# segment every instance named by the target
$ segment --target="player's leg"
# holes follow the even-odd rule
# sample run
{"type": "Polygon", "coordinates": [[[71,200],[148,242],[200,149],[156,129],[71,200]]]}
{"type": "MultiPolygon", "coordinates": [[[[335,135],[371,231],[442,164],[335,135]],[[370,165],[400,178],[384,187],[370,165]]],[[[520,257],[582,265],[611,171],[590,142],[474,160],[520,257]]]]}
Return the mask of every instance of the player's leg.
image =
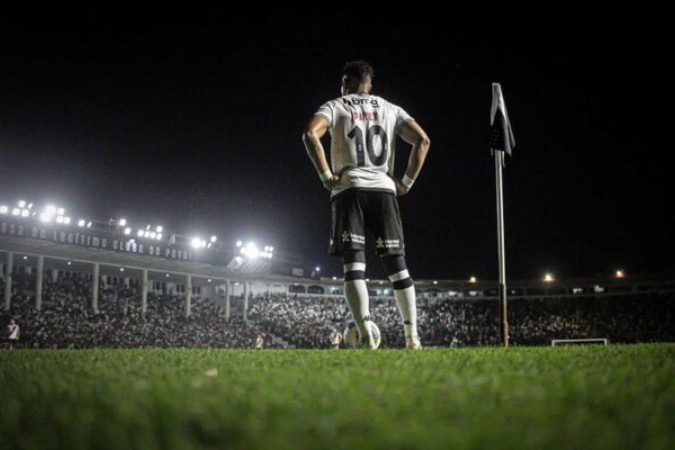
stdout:
{"type": "Polygon", "coordinates": [[[332,217],[330,254],[342,256],[344,276],[344,292],[347,303],[360,336],[367,336],[372,349],[372,338],[368,328],[369,314],[369,300],[368,291],[365,279],[365,229],[363,212],[364,208],[364,196],[356,191],[347,191],[332,200],[332,217]]]}
{"type": "Polygon", "coordinates": [[[407,268],[404,255],[384,255],[381,259],[388,277],[393,285],[395,299],[404,324],[405,339],[407,348],[417,349],[421,348],[421,345],[417,329],[417,316],[416,299],[414,283],[407,268]]]}
{"type": "Polygon", "coordinates": [[[407,348],[421,348],[417,327],[417,315],[415,289],[413,281],[408,271],[405,258],[403,229],[397,201],[395,195],[378,193],[372,202],[373,207],[372,222],[368,223],[372,228],[376,237],[376,250],[382,261],[387,275],[393,285],[395,299],[404,324],[405,339],[407,348]]]}
{"type": "Polygon", "coordinates": [[[356,326],[359,332],[362,344],[366,344],[373,349],[374,346],[369,327],[370,316],[369,315],[369,297],[367,285],[365,279],[365,270],[366,264],[365,251],[361,250],[344,250],[343,255],[344,285],[344,291],[347,302],[356,326]]]}

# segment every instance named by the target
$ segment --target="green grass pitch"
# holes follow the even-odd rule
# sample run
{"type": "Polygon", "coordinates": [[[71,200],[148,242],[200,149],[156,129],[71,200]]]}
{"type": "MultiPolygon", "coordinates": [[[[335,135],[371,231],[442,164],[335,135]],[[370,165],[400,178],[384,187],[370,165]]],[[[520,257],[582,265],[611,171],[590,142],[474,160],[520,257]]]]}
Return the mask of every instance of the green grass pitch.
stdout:
{"type": "Polygon", "coordinates": [[[675,449],[675,344],[651,344],[542,348],[498,348],[357,351],[305,350],[20,350],[0,352],[0,449],[190,449],[194,448],[289,449],[675,449]]]}

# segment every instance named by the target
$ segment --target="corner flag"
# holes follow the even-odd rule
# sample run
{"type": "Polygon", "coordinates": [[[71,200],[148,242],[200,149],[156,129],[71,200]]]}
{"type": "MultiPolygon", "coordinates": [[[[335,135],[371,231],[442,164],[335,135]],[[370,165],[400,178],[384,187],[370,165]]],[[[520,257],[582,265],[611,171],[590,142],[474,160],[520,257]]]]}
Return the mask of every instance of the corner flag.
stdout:
{"type": "Polygon", "coordinates": [[[512,150],[515,145],[515,141],[511,127],[508,114],[499,83],[493,83],[492,87],[491,128],[489,144],[495,160],[497,219],[498,252],[499,266],[499,286],[500,326],[502,341],[505,347],[509,347],[509,330],[508,323],[505,254],[503,197],[502,169],[504,164],[504,152],[511,156],[512,150]]]}
{"type": "Polygon", "coordinates": [[[510,157],[512,153],[512,148],[516,145],[504,99],[502,93],[500,83],[492,83],[492,89],[491,126],[489,145],[492,150],[505,151],[510,157]]]}

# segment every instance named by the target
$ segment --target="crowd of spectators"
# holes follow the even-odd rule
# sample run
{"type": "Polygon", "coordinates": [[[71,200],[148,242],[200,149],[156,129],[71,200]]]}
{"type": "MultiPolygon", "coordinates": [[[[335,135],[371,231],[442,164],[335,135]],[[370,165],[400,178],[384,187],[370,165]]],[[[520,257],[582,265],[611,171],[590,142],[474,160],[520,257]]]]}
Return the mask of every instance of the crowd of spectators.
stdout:
{"type": "MultiPolygon", "coordinates": [[[[41,309],[36,309],[32,281],[27,278],[14,287],[10,310],[0,312],[2,325],[14,318],[21,327],[21,346],[47,348],[87,348],[98,347],[121,348],[172,348],[183,347],[206,348],[253,348],[257,331],[262,333],[266,348],[330,348],[329,335],[333,326],[343,331],[351,315],[342,296],[294,294],[287,295],[273,294],[250,298],[246,321],[241,311],[235,311],[228,321],[221,307],[208,298],[192,297],[190,317],[185,317],[185,305],[183,296],[148,294],[146,312],[142,312],[140,294],[136,288],[102,286],[99,293],[98,310],[94,311],[91,304],[91,280],[77,275],[45,282],[41,309]]],[[[607,338],[612,342],[675,341],[675,292],[528,298],[514,298],[509,301],[510,342],[515,345],[549,345],[552,339],[607,338]]],[[[423,343],[427,346],[457,347],[500,344],[499,310],[497,299],[452,299],[420,299],[418,303],[418,324],[423,343]]],[[[383,347],[404,347],[402,324],[394,298],[371,298],[371,317],[381,330],[383,347]]],[[[4,283],[0,278],[0,293],[4,283]]]]}
{"type": "MultiPolygon", "coordinates": [[[[34,297],[22,294],[19,290],[14,290],[10,310],[0,313],[2,323],[6,323],[13,317],[22,328],[21,340],[24,347],[55,348],[91,348],[98,347],[121,348],[177,348],[181,347],[204,348],[249,348],[254,345],[256,329],[236,318],[225,322],[222,309],[209,299],[193,298],[191,304],[191,315],[186,318],[183,298],[178,296],[148,294],[146,312],[142,313],[140,294],[136,290],[124,287],[114,288],[102,288],[99,293],[98,310],[94,312],[91,303],[91,282],[83,278],[65,277],[54,283],[47,283],[44,288],[41,309],[36,310],[34,297]]],[[[268,339],[268,346],[275,346],[274,340],[268,339]]]]}

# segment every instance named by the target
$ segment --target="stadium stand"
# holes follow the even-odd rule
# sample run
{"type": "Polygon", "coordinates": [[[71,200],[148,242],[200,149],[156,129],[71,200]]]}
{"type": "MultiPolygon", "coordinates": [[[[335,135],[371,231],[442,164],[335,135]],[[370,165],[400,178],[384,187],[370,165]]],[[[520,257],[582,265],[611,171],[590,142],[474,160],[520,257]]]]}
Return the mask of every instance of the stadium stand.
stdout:
{"type": "MultiPolygon", "coordinates": [[[[172,234],[160,227],[135,229],[121,220],[99,221],[66,217],[62,208],[46,207],[41,214],[30,202],[18,201],[15,207],[0,204],[0,292],[2,300],[0,322],[5,325],[13,317],[21,327],[21,346],[44,348],[137,347],[175,348],[180,347],[253,348],[257,331],[263,333],[266,348],[327,348],[331,327],[343,329],[350,316],[342,296],[342,281],[337,277],[306,276],[309,271],[300,255],[276,251],[266,245],[260,253],[251,244],[219,242],[214,236],[208,241],[172,234]],[[44,214],[58,214],[48,221],[44,214]]],[[[613,343],[675,341],[675,273],[628,276],[622,270],[613,276],[558,280],[510,280],[508,305],[511,345],[549,345],[553,339],[607,338],[613,343]]],[[[483,346],[500,344],[496,282],[470,280],[416,280],[419,327],[425,346],[483,346]]],[[[372,280],[368,286],[371,297],[371,316],[382,332],[384,347],[404,347],[402,328],[389,283],[385,280],[372,280]]]]}
{"type": "MultiPolygon", "coordinates": [[[[0,322],[6,325],[12,317],[20,324],[22,331],[21,346],[45,348],[87,348],[98,347],[121,348],[252,348],[257,330],[264,334],[267,348],[329,348],[327,337],[332,326],[343,327],[350,315],[341,296],[302,294],[259,295],[249,300],[246,322],[238,314],[226,320],[221,307],[208,298],[194,297],[190,316],[186,318],[182,296],[149,294],[147,312],[141,313],[139,289],[122,286],[102,287],[98,313],[90,308],[91,277],[84,274],[65,274],[45,284],[41,309],[35,309],[33,281],[29,273],[13,278],[21,281],[14,286],[10,311],[0,312],[0,322]]],[[[513,298],[509,304],[511,339],[512,345],[550,345],[551,339],[562,338],[572,339],[593,336],[608,337],[612,343],[675,341],[675,294],[671,292],[636,292],[631,294],[575,295],[556,297],[513,298]]],[[[426,345],[450,347],[499,345],[497,300],[493,298],[434,298],[419,300],[419,325],[426,345]]],[[[404,347],[398,310],[392,298],[372,298],[371,315],[382,331],[384,347],[404,347]]]]}

